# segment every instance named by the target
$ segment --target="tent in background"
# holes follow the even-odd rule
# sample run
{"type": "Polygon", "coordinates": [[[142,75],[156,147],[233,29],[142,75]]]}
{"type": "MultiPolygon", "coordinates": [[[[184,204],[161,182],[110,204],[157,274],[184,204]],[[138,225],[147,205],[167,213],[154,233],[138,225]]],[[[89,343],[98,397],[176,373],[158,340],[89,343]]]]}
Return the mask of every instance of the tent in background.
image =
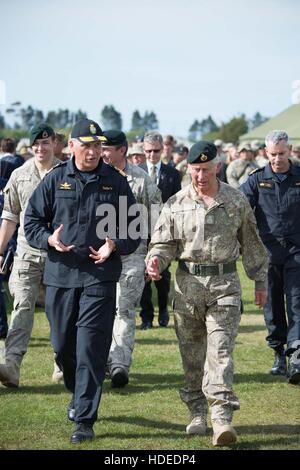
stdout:
{"type": "Polygon", "coordinates": [[[285,130],[289,136],[289,138],[292,144],[300,144],[300,103],[291,106],[284,111],[247,133],[239,137],[239,142],[257,140],[263,142],[268,132],[272,130],[285,130]]]}

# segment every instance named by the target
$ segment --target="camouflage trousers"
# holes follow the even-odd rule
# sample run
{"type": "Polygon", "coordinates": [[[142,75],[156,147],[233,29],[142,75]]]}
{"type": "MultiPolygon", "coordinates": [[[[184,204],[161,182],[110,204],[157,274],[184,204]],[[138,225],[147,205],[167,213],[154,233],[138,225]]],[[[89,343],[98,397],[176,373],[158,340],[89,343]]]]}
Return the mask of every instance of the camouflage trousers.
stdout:
{"type": "Polygon", "coordinates": [[[132,355],[134,347],[136,315],[135,314],[135,307],[139,305],[144,286],[145,264],[145,255],[134,253],[130,255],[122,258],[122,270],[119,282],[117,284],[116,309],[116,315],[113,329],[112,342],[108,360],[108,364],[110,372],[117,367],[121,367],[128,372],[132,361],[132,355]]]}
{"type": "Polygon", "coordinates": [[[240,320],[240,303],[241,295],[239,279],[237,273],[227,274],[222,276],[197,277],[178,269],[176,274],[175,295],[173,306],[175,326],[184,371],[185,385],[180,391],[181,398],[187,405],[192,416],[201,415],[206,416],[208,411],[208,405],[211,405],[211,420],[226,423],[231,422],[233,410],[239,409],[239,402],[233,391],[233,378],[234,368],[232,354],[240,320]]]}
{"type": "Polygon", "coordinates": [[[45,257],[40,256],[27,253],[16,253],[11,274],[9,280],[9,289],[13,299],[13,309],[8,332],[5,344],[5,359],[7,364],[12,363],[19,368],[23,357],[27,350],[33,326],[34,314],[36,300],[38,296],[44,270],[45,257]]]}

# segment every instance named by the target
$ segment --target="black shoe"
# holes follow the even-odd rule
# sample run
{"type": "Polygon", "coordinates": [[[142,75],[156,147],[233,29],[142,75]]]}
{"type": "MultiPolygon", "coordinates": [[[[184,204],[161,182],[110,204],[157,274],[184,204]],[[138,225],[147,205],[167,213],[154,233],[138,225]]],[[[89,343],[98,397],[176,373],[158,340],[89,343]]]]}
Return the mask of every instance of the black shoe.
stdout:
{"type": "Polygon", "coordinates": [[[169,322],[169,314],[167,310],[162,311],[164,312],[159,313],[158,321],[159,325],[159,326],[163,327],[167,327],[167,326],[169,322]]]}
{"type": "Polygon", "coordinates": [[[296,384],[300,383],[300,349],[298,349],[289,357],[287,373],[288,382],[292,384],[296,384]]]}
{"type": "Polygon", "coordinates": [[[122,388],[126,385],[128,384],[129,380],[127,372],[122,368],[120,367],[114,369],[111,374],[111,384],[113,388],[122,388]]]}
{"type": "Polygon", "coordinates": [[[140,330],[144,330],[151,329],[152,327],[152,322],[148,321],[150,322],[142,322],[140,328],[140,330]]]}
{"type": "Polygon", "coordinates": [[[68,406],[67,411],[67,416],[70,421],[75,421],[75,410],[74,399],[74,395],[73,395],[71,400],[68,406]]]}
{"type": "Polygon", "coordinates": [[[274,363],[270,372],[271,375],[282,376],[286,376],[287,370],[286,362],[286,358],[284,352],[275,352],[275,358],[274,363]]]}
{"type": "Polygon", "coordinates": [[[77,444],[85,441],[89,441],[94,439],[95,435],[93,430],[92,425],[88,425],[83,423],[78,423],[74,432],[71,437],[70,442],[73,444],[77,444]]]}

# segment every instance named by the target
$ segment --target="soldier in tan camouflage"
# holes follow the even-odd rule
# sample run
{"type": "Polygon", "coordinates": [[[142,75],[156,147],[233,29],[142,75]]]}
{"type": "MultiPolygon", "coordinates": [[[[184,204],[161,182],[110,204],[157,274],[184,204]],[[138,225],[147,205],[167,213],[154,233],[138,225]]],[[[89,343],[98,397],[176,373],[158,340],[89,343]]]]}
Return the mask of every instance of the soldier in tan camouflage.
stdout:
{"type": "Polygon", "coordinates": [[[250,173],[254,170],[258,168],[258,164],[256,162],[254,158],[254,154],[249,144],[241,143],[238,148],[239,158],[230,162],[226,170],[226,175],[228,184],[234,188],[239,189],[242,184],[246,181],[250,173]]]}
{"type": "Polygon", "coordinates": [[[4,190],[4,207],[2,215],[3,221],[0,230],[0,267],[3,262],[3,253],[18,224],[19,224],[17,243],[17,248],[14,259],[13,267],[9,281],[9,288],[14,301],[10,324],[5,344],[5,363],[0,365],[0,381],[7,387],[19,387],[20,368],[23,357],[27,349],[33,325],[35,303],[38,296],[43,275],[46,252],[30,247],[26,240],[24,232],[24,217],[28,202],[34,190],[48,171],[60,161],[54,158],[55,135],[53,129],[45,123],[36,126],[31,130],[30,141],[34,156],[13,172],[4,190]]]}
{"type": "Polygon", "coordinates": [[[241,287],[236,268],[236,263],[241,249],[243,264],[247,275],[255,281],[255,301],[258,306],[262,307],[266,301],[266,288],[267,256],[266,251],[257,233],[256,222],[250,206],[243,194],[218,180],[216,176],[219,169],[219,164],[216,158],[216,147],[210,142],[200,141],[191,148],[188,158],[188,166],[192,180],[191,184],[171,197],[164,206],[154,231],[146,260],[148,274],[153,279],[159,279],[159,273],[175,258],[179,261],[176,273],[174,307],[175,328],[178,339],[185,377],[185,384],[180,392],[181,398],[188,406],[192,419],[186,430],[187,434],[205,435],[207,425],[208,403],[211,407],[211,418],[213,429],[213,445],[230,445],[236,441],[236,433],[231,424],[234,410],[239,409],[239,401],[233,390],[233,350],[240,320],[241,287]]]}
{"type": "Polygon", "coordinates": [[[117,311],[114,323],[112,341],[108,361],[111,382],[113,387],[123,387],[129,382],[129,371],[132,360],[132,355],[134,347],[135,331],[135,306],[139,304],[143,290],[145,281],[145,259],[147,252],[147,240],[151,222],[151,205],[157,206],[157,217],[162,204],[161,193],[156,184],[154,184],[148,174],[141,168],[126,161],[127,143],[126,136],[123,132],[111,130],[103,133],[107,140],[102,144],[104,161],[111,164],[126,174],[128,182],[137,203],[142,205],[146,210],[146,231],[145,235],[136,251],[129,255],[121,256],[122,264],[122,269],[120,278],[117,284],[117,294],[116,303],[117,311]]]}

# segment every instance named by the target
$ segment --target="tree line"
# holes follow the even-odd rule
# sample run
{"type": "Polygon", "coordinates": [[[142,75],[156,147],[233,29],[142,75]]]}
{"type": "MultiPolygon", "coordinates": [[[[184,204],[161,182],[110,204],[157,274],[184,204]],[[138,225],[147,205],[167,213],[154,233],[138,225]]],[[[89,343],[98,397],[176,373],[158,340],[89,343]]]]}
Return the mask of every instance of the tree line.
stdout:
{"type": "MultiPolygon", "coordinates": [[[[52,110],[46,113],[30,105],[23,108],[20,101],[12,103],[6,110],[7,115],[13,116],[14,124],[10,127],[5,120],[5,118],[0,112],[0,129],[10,129],[11,133],[22,130],[27,131],[34,125],[44,121],[48,122],[54,129],[70,129],[77,120],[87,117],[87,113],[81,110],[73,111],[66,109],[52,110]]],[[[226,142],[237,142],[241,135],[265,122],[268,118],[263,116],[257,111],[252,118],[247,118],[244,114],[232,118],[218,126],[210,114],[202,120],[195,119],[189,128],[187,137],[191,142],[196,141],[202,138],[213,140],[219,138],[226,142]]],[[[131,119],[131,126],[129,134],[141,134],[150,130],[159,129],[159,122],[156,114],[153,110],[142,113],[137,109],[133,111],[131,119]]],[[[104,129],[109,129],[122,130],[123,122],[121,113],[115,109],[114,105],[105,105],[100,113],[100,122],[104,129]]]]}

